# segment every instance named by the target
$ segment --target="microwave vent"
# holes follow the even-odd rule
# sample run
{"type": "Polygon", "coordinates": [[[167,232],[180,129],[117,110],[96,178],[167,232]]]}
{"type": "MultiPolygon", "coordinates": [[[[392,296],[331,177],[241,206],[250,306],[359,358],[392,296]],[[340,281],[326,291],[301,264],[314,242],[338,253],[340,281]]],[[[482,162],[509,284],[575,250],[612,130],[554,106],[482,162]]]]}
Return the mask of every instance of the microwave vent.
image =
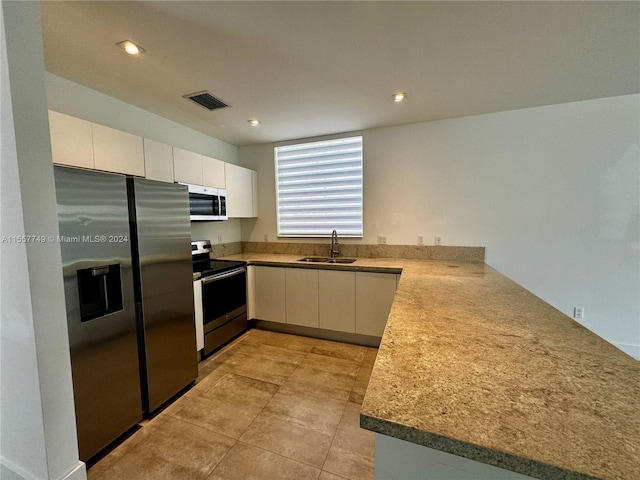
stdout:
{"type": "Polygon", "coordinates": [[[228,107],[228,105],[219,99],[213,96],[207,91],[203,91],[186,95],[183,97],[190,100],[211,111],[212,110],[228,107]]]}

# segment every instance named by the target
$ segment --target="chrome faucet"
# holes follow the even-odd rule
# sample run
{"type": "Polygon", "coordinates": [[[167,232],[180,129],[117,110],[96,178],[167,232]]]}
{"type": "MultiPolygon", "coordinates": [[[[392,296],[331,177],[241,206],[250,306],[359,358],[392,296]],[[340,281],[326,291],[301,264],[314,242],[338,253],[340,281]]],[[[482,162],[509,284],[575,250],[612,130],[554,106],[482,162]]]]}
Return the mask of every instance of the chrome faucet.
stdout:
{"type": "Polygon", "coordinates": [[[339,250],[339,246],[337,232],[335,229],[332,231],[331,244],[331,250],[330,254],[331,258],[334,258],[338,256],[340,252],[339,250]]]}

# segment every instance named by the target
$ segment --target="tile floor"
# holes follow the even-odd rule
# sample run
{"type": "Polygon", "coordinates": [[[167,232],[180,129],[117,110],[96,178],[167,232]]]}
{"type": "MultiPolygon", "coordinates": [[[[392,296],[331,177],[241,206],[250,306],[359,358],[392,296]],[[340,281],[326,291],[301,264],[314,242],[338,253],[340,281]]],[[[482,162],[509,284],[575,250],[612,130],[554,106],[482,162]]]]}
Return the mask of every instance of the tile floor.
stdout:
{"type": "Polygon", "coordinates": [[[88,470],[88,480],[128,479],[287,480],[350,480],[373,479],[374,433],[359,428],[359,410],[377,353],[376,349],[253,329],[229,346],[200,363],[199,377],[195,386],[156,417],[143,423],[139,430],[88,470]]]}

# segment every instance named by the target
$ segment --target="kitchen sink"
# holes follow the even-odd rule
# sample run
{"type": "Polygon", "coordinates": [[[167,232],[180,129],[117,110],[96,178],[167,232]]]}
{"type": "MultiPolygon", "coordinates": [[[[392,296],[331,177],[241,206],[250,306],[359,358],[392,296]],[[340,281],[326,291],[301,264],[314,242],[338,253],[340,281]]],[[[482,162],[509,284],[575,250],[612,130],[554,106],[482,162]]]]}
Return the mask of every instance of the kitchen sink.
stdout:
{"type": "Polygon", "coordinates": [[[304,257],[304,258],[297,260],[302,262],[317,263],[325,263],[344,264],[348,264],[352,263],[357,260],[353,258],[340,258],[318,257],[304,257]]]}

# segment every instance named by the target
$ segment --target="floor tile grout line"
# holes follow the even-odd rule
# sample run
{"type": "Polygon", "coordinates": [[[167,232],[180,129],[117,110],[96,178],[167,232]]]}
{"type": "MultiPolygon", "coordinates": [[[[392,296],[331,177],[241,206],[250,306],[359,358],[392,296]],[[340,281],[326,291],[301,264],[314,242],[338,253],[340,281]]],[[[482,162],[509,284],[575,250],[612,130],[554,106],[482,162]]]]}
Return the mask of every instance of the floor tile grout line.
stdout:
{"type": "Polygon", "coordinates": [[[239,440],[237,439],[236,439],[228,435],[229,434],[222,433],[218,431],[208,427],[201,424],[194,423],[186,419],[175,417],[172,416],[171,418],[177,421],[183,422],[191,426],[200,428],[205,430],[227,438],[234,441],[235,442],[239,440]]]}
{"type": "Polygon", "coordinates": [[[297,459],[292,458],[282,454],[268,449],[261,446],[257,446],[253,444],[240,440],[238,440],[239,443],[268,452],[284,459],[292,461],[318,470],[320,475],[322,471],[322,468],[297,459]]]}
{"type": "Polygon", "coordinates": [[[218,466],[222,464],[223,461],[232,449],[236,446],[239,441],[238,439],[234,439],[234,443],[231,446],[224,454],[209,473],[206,475],[205,480],[212,476],[215,471],[218,467],[218,466]]]}
{"type": "MultiPolygon", "coordinates": [[[[123,446],[127,440],[131,439],[137,434],[141,432],[145,428],[149,426],[149,422],[145,425],[143,425],[137,430],[124,442],[116,447],[112,450],[95,464],[87,469],[87,473],[94,467],[99,463],[104,460],[110,455],[114,453],[115,449],[123,446]]],[[[124,459],[131,452],[125,452],[120,455],[113,463],[107,467],[92,480],[98,480],[105,475],[108,471],[112,469],[124,459]]],[[[136,448],[140,445],[144,443],[149,441],[149,438],[144,438],[131,447],[132,450],[136,448]]]]}
{"type": "Polygon", "coordinates": [[[349,396],[346,401],[344,403],[341,418],[336,427],[330,443],[326,453],[324,459],[322,463],[322,470],[323,470],[334,442],[341,423],[345,413],[346,407],[349,401],[349,396]]]}
{"type": "MultiPolygon", "coordinates": [[[[256,415],[252,421],[245,429],[238,439],[238,441],[256,448],[259,448],[277,455],[320,470],[319,476],[322,474],[323,468],[336,435],[347,405],[349,401],[349,397],[343,402],[342,409],[341,419],[338,423],[335,428],[321,467],[313,465],[298,459],[291,458],[263,447],[259,447],[251,443],[244,442],[240,440],[244,434],[253,424],[266,408],[275,395],[279,392],[281,388],[286,382],[279,386],[277,391],[273,394],[271,398],[263,407],[260,412],[256,415]]],[[[305,352],[303,357],[294,370],[287,376],[287,380],[291,377],[304,361],[312,352],[310,349],[309,351],[305,352]]],[[[297,417],[290,417],[295,419],[297,417]]]]}
{"type": "MultiPolygon", "coordinates": [[[[243,431],[239,438],[241,438],[244,434],[251,426],[262,413],[273,398],[280,390],[282,386],[295,371],[303,361],[301,359],[301,362],[297,364],[295,369],[288,375],[283,384],[279,385],[277,389],[271,397],[265,404],[258,413],[249,424],[243,431]]],[[[307,351],[303,358],[304,359],[308,353],[307,351]]],[[[274,453],[276,452],[271,452],[274,453]]]]}
{"type": "Polygon", "coordinates": [[[280,389],[281,386],[279,385],[276,391],[273,393],[269,399],[263,406],[253,419],[245,428],[239,436],[237,441],[240,441],[240,439],[244,434],[251,426],[264,410],[269,403],[280,389]]]}

